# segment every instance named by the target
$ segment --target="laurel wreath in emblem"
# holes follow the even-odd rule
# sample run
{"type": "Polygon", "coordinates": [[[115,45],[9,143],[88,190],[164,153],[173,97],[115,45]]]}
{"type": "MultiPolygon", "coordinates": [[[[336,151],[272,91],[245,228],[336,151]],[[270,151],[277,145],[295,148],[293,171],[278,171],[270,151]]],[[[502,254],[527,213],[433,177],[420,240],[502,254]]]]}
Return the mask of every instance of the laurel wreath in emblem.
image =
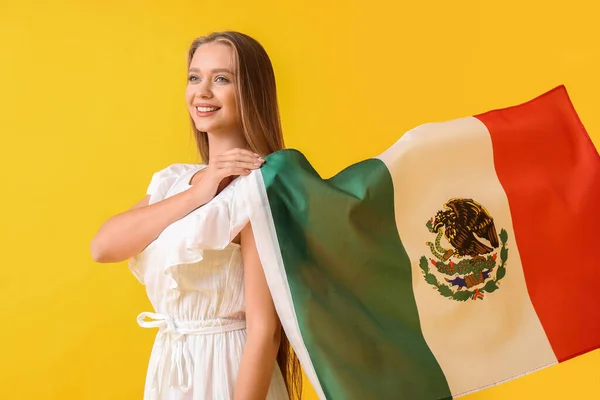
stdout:
{"type": "Polygon", "coordinates": [[[419,263],[426,282],[434,287],[443,296],[452,300],[461,301],[484,299],[484,294],[494,292],[499,288],[499,284],[506,274],[506,265],[508,258],[508,233],[504,228],[497,234],[493,218],[482,205],[472,199],[457,198],[449,200],[444,206],[445,210],[438,211],[436,215],[426,222],[426,226],[429,232],[436,235],[434,242],[426,242],[432,257],[422,256],[419,263]],[[441,243],[443,237],[453,248],[444,248],[441,243]],[[430,263],[435,269],[430,270],[430,263]],[[498,249],[501,260],[498,260],[498,249]]]}

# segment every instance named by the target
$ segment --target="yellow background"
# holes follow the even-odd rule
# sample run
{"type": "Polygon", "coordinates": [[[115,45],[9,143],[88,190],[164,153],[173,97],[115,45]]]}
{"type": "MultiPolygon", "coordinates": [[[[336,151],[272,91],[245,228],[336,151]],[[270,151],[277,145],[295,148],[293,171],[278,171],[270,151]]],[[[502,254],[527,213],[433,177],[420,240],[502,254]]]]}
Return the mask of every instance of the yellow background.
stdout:
{"type": "MultiPolygon", "coordinates": [[[[522,102],[564,82],[597,148],[600,141],[599,100],[600,45],[596,6],[589,0],[556,1],[538,0],[396,2],[391,0],[282,2],[277,0],[183,1],[0,1],[0,162],[2,211],[0,285],[0,399],[140,399],[148,358],[156,331],[140,329],[134,320],[139,312],[151,309],[143,288],[131,275],[125,262],[113,265],[94,264],[89,253],[89,242],[102,222],[141,199],[153,172],[175,162],[197,162],[184,102],[186,49],[192,38],[216,30],[235,29],[256,37],[270,53],[276,71],[284,130],[288,147],[300,148],[326,177],[348,164],[380,153],[405,131],[424,122],[452,119],[522,102]]],[[[596,351],[568,362],[464,398],[471,400],[591,398],[600,392],[600,353],[596,351]]],[[[309,387],[305,399],[316,398],[309,387]]]]}

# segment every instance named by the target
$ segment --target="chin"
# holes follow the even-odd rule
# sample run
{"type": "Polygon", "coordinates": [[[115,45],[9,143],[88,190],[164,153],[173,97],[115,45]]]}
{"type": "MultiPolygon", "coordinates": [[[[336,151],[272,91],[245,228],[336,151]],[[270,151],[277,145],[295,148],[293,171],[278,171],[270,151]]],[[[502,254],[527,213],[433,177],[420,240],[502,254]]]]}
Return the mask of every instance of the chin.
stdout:
{"type": "Polygon", "coordinates": [[[204,124],[206,125],[200,126],[196,125],[196,129],[199,131],[204,132],[217,132],[220,130],[219,126],[204,124]]]}
{"type": "Polygon", "coordinates": [[[194,125],[199,131],[203,131],[205,132],[209,131],[214,128],[213,124],[207,124],[206,121],[203,121],[203,123],[200,123],[196,120],[194,120],[194,125]]]}

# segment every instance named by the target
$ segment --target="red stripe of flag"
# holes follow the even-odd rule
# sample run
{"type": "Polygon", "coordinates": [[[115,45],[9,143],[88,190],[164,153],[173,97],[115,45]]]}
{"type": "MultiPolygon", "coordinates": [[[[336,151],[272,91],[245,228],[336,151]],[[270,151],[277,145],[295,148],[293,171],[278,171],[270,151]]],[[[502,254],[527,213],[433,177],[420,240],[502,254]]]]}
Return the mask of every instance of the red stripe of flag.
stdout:
{"type": "Polygon", "coordinates": [[[600,297],[599,272],[600,256],[595,250],[600,243],[600,157],[578,117],[564,86],[560,86],[537,98],[517,106],[488,112],[477,116],[486,126],[491,134],[496,172],[507,195],[529,295],[556,356],[560,362],[600,347],[600,297]]]}

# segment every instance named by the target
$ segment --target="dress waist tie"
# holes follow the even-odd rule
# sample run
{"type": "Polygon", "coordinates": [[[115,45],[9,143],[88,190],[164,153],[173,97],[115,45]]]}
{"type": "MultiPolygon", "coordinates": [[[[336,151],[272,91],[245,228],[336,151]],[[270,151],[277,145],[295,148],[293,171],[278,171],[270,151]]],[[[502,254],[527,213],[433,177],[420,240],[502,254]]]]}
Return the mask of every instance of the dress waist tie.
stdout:
{"type": "MultiPolygon", "coordinates": [[[[144,328],[159,328],[157,339],[164,338],[170,347],[171,353],[171,368],[169,376],[169,384],[171,385],[173,374],[177,373],[177,382],[182,391],[187,393],[190,389],[192,385],[193,369],[191,354],[188,343],[186,339],[187,335],[200,335],[213,334],[240,330],[246,328],[246,321],[237,319],[221,318],[185,321],[178,323],[169,315],[149,312],[143,312],[137,316],[137,323],[144,328]],[[149,321],[144,320],[146,317],[152,319],[149,321]]],[[[153,374],[153,388],[156,388],[156,384],[158,380],[159,363],[155,363],[153,374]]],[[[160,393],[160,387],[158,389],[160,393]]]]}

